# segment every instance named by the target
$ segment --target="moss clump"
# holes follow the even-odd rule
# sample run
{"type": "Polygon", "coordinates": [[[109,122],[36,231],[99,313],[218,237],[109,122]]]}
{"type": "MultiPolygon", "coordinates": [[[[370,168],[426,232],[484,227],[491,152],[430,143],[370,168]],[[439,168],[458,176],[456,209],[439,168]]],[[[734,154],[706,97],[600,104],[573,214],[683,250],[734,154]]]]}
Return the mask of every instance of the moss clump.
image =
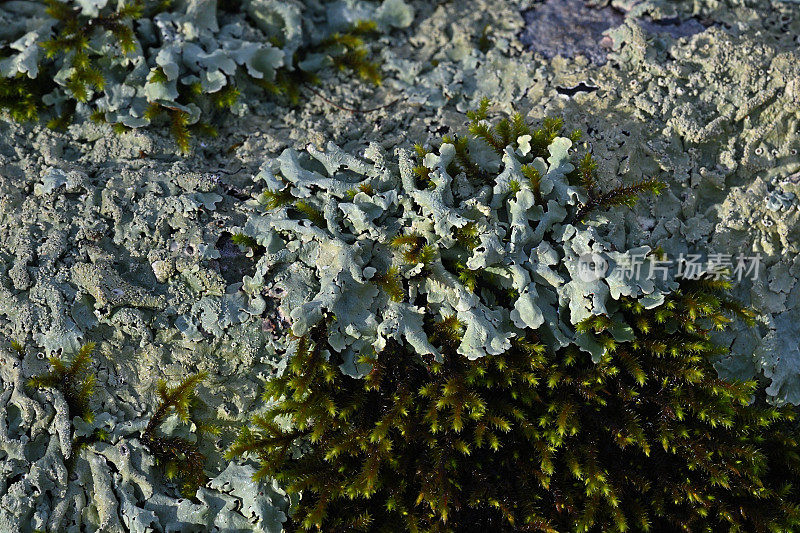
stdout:
{"type": "Polygon", "coordinates": [[[206,373],[198,373],[186,377],[178,385],[171,387],[163,380],[159,381],[157,387],[158,403],[142,435],[142,441],[163,468],[167,479],[180,481],[182,494],[190,497],[194,495],[198,487],[202,486],[207,480],[204,470],[205,457],[200,451],[196,443],[181,437],[163,435],[158,430],[171,414],[176,414],[183,423],[193,422],[201,432],[216,433],[217,429],[209,424],[202,424],[191,416],[191,410],[196,398],[194,392],[195,387],[206,378],[206,373]]]}
{"type": "Polygon", "coordinates": [[[622,206],[633,207],[640,195],[647,193],[658,195],[666,188],[666,184],[658,180],[652,179],[647,179],[628,185],[617,187],[604,192],[600,191],[597,182],[597,164],[593,159],[590,154],[586,154],[578,163],[575,170],[571,173],[570,178],[586,189],[588,197],[580,206],[575,216],[577,222],[584,221],[590,213],[596,210],[622,206]]]}
{"type": "Polygon", "coordinates": [[[4,78],[0,77],[0,109],[5,110],[12,119],[19,122],[33,120],[37,118],[39,109],[41,105],[41,87],[35,82],[24,76],[20,75],[12,78],[4,78]]]}
{"type": "MultiPolygon", "coordinates": [[[[91,371],[91,355],[95,347],[95,343],[89,342],[82,346],[78,352],[69,360],[59,358],[54,356],[49,358],[51,369],[48,373],[30,378],[27,385],[33,388],[53,388],[58,390],[62,393],[69,408],[70,417],[79,416],[88,422],[93,421],[94,414],[88,405],[95,388],[95,376],[91,371]]],[[[20,345],[15,344],[15,349],[22,350],[20,345]]]]}
{"type": "Polygon", "coordinates": [[[800,526],[798,479],[800,468],[796,425],[792,411],[751,403],[756,384],[728,382],[718,379],[711,362],[720,349],[708,339],[713,325],[727,323],[725,308],[736,310],[717,281],[686,282],[658,308],[647,310],[631,298],[622,300],[622,316],[637,329],[634,341],[616,342],[605,316],[587,319],[580,327],[610,349],[597,364],[575,346],[553,352],[531,332],[504,354],[471,361],[455,353],[463,327],[454,318],[426,324],[426,331],[446,355],[441,363],[427,364],[394,342],[370,362],[373,370],[361,380],[340,373],[334,351],[327,343],[324,324],[297,341],[287,372],[268,383],[265,398],[275,406],[254,419],[253,428],[243,431],[230,454],[254,453],[262,461],[260,475],[273,477],[303,495],[293,520],[303,529],[379,531],[439,531],[723,531],[789,531],[800,526]],[[305,452],[297,458],[298,444],[305,452]]]}

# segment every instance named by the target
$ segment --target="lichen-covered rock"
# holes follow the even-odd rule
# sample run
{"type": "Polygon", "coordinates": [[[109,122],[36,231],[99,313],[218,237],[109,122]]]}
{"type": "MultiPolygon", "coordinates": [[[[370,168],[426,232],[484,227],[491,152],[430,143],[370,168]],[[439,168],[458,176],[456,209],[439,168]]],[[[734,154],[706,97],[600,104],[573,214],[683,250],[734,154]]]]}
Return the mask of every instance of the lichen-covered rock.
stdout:
{"type": "MultiPolygon", "coordinates": [[[[1,368],[16,372],[8,380],[4,375],[1,406],[8,433],[0,463],[6,485],[0,485],[1,531],[80,531],[111,530],[122,524],[122,531],[190,531],[198,508],[177,513],[180,498],[174,488],[160,483],[163,475],[138,439],[150,405],[144,399],[158,377],[179,378],[190,368],[209,369],[216,379],[202,394],[210,410],[226,421],[239,420],[257,394],[259,376],[270,375],[273,332],[265,330],[263,323],[274,311],[271,297],[258,295],[261,311],[241,314],[250,307],[247,295],[222,276],[217,243],[237,221],[245,221],[245,214],[231,213],[230,206],[239,201],[227,195],[217,174],[191,171],[183,164],[143,164],[135,160],[127,167],[80,173],[67,165],[55,169],[39,159],[40,171],[16,174],[6,171],[0,182],[3,211],[0,227],[0,325],[4,347],[11,338],[31,347],[22,360],[3,351],[1,368]],[[26,379],[46,371],[46,356],[69,355],[87,340],[98,341],[94,370],[97,379],[96,420],[89,424],[67,413],[57,393],[25,388],[26,379]],[[87,448],[75,445],[73,439],[89,437],[99,427],[110,437],[87,448]],[[159,282],[151,266],[159,258],[172,267],[171,275],[159,282]],[[37,184],[46,182],[50,176],[66,176],[66,181],[32,194],[37,184]],[[33,471],[45,473],[35,479],[22,477],[48,449],[48,454],[33,471]],[[193,336],[180,333],[182,319],[197,325],[193,336]],[[94,493],[97,487],[111,485],[102,502],[94,493]],[[58,472],[72,467],[73,480],[58,472]],[[223,322],[214,317],[216,312],[233,320],[223,322]],[[128,457],[114,450],[130,450],[128,457]]],[[[278,512],[261,507],[252,512],[265,517],[257,523],[243,516],[238,498],[207,487],[204,498],[228,501],[219,514],[209,513],[195,531],[249,521],[253,530],[280,531],[272,521],[278,512]]],[[[221,457],[226,443],[221,440],[207,449],[209,477],[227,468],[221,457]]],[[[242,269],[253,268],[252,259],[242,262],[242,269]]],[[[252,491],[267,490],[254,484],[252,491]]],[[[252,489],[242,484],[243,494],[252,489]]]]}
{"type": "Polygon", "coordinates": [[[241,92],[260,86],[274,92],[295,92],[320,69],[334,65],[351,67],[366,78],[372,77],[355,36],[346,40],[339,34],[363,19],[375,19],[380,30],[411,25],[413,10],[402,0],[386,0],[377,8],[365,2],[302,3],[255,0],[236,1],[229,11],[219,8],[217,0],[185,0],[168,5],[150,0],[84,2],[79,0],[49,0],[44,10],[35,2],[13,2],[0,7],[0,17],[12,17],[21,12],[29,13],[31,25],[11,25],[3,33],[4,56],[0,56],[0,106],[17,119],[34,118],[39,111],[48,111],[51,126],[66,126],[75,115],[115,124],[119,131],[146,126],[160,117],[166,117],[181,150],[188,150],[188,126],[197,125],[210,132],[207,122],[215,109],[229,109],[240,117],[249,111],[245,102],[238,98],[241,92]]]}
{"type": "MultiPolygon", "coordinates": [[[[766,12],[746,5],[729,5],[717,2],[671,3],[649,0],[634,6],[625,24],[606,32],[613,43],[612,64],[619,68],[604,68],[595,81],[601,88],[599,97],[627,102],[622,109],[635,119],[648,123],[659,139],[647,142],[644,151],[659,167],[651,170],[647,161],[629,159],[624,168],[632,172],[660,173],[672,186],[672,194],[665,194],[655,204],[656,224],[650,232],[630,235],[635,241],[662,247],[672,258],[688,252],[760,256],[758,280],[742,279],[737,294],[760,310],[760,332],[740,325],[726,339],[735,354],[717,363],[722,375],[746,380],[762,374],[767,380],[767,392],[775,403],[800,401],[800,375],[794,355],[800,343],[800,332],[793,325],[799,308],[786,283],[770,283],[770,277],[792,278],[781,265],[794,265],[799,251],[794,236],[798,229],[795,175],[800,168],[797,101],[800,76],[796,37],[799,21],[795,8],[776,1],[766,12]],[[647,33],[635,17],[661,18],[697,16],[710,26],[702,32],[679,40],[647,33]]],[[[602,130],[608,122],[588,120],[585,128],[602,130]]]]}
{"type": "MultiPolygon", "coordinates": [[[[231,209],[240,200],[228,194],[218,174],[192,172],[182,164],[153,165],[134,161],[128,166],[83,177],[73,190],[60,186],[41,196],[26,194],[25,178],[0,180],[0,196],[13,205],[14,216],[5,218],[0,231],[4,245],[0,245],[0,320],[4,338],[40,346],[48,356],[61,350],[74,351],[86,340],[114,340],[121,346],[129,340],[139,347],[170,327],[191,344],[214,335],[225,344],[232,340],[224,335],[236,329],[247,330],[255,345],[272,335],[260,328],[272,307],[270,297],[241,291],[243,277],[252,273],[255,262],[236,246],[229,247],[230,229],[246,220],[246,213],[231,209]],[[47,199],[48,207],[39,206],[40,199],[47,199]]],[[[54,173],[47,165],[42,170],[45,177],[54,173]]],[[[256,352],[248,348],[246,358],[251,361],[256,352]]]]}
{"type": "Polygon", "coordinates": [[[75,284],[94,298],[96,308],[108,314],[113,308],[124,306],[157,309],[164,308],[164,298],[151,295],[141,288],[128,283],[118,274],[106,268],[88,263],[76,263],[72,269],[72,279],[75,284]]]}
{"type": "Polygon", "coordinates": [[[230,462],[191,498],[181,497],[173,485],[161,482],[163,476],[148,450],[140,441],[141,432],[147,421],[146,417],[130,418],[126,411],[113,409],[113,403],[101,402],[111,411],[98,414],[90,424],[71,413],[59,390],[30,390],[23,378],[25,366],[18,353],[0,349],[0,442],[2,478],[0,482],[0,531],[119,532],[175,531],[220,532],[247,531],[280,533],[289,504],[284,492],[274,484],[253,481],[254,468],[230,462]],[[102,439],[97,437],[99,428],[104,431],[102,439]]]}

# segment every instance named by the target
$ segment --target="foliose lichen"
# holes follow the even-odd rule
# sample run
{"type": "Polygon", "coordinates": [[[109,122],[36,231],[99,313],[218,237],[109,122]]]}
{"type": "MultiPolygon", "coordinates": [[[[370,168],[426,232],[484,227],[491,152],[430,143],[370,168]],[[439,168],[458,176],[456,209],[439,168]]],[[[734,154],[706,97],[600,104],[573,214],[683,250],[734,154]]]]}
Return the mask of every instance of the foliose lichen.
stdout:
{"type": "Polygon", "coordinates": [[[189,127],[214,135],[211,119],[217,110],[228,110],[239,115],[247,113],[247,106],[239,97],[241,91],[260,87],[296,100],[301,84],[316,80],[316,71],[332,66],[354,70],[360,77],[379,84],[381,75],[369,58],[362,37],[370,33],[410,24],[414,12],[401,0],[387,0],[376,9],[362,3],[328,5],[252,0],[219,3],[215,0],[188,0],[174,3],[147,0],[86,2],[69,0],[49,0],[45,2],[15,2],[5,10],[28,10],[29,24],[8,27],[0,48],[0,104],[16,121],[34,118],[43,111],[52,127],[64,127],[78,116],[112,124],[117,131],[146,126],[157,120],[166,121],[181,150],[189,150],[189,127]],[[362,22],[356,16],[375,20],[362,22]]]}
{"type": "MultiPolygon", "coordinates": [[[[170,531],[250,531],[281,533],[289,505],[285,492],[273,483],[252,481],[255,468],[233,462],[219,469],[208,481],[187,495],[181,494],[173,482],[163,481],[164,460],[159,465],[149,447],[153,444],[144,437],[151,418],[147,412],[136,413],[137,406],[120,401],[102,390],[89,397],[86,386],[93,371],[84,365],[91,346],[74,355],[69,365],[56,364],[51,373],[26,381],[37,358],[18,344],[13,349],[0,348],[0,466],[3,475],[0,487],[0,530],[30,533],[37,531],[61,531],[72,533],[83,531],[123,532],[170,531]],[[80,371],[80,375],[68,376],[71,370],[80,371]],[[59,377],[58,384],[50,385],[54,376],[59,377]],[[73,386],[63,386],[64,376],[73,386]],[[82,392],[77,403],[74,392],[82,392]]],[[[170,423],[171,417],[159,417],[161,439],[191,439],[193,435],[170,423]]]]}
{"type": "MultiPolygon", "coordinates": [[[[359,358],[381,351],[390,339],[411,344],[420,356],[440,359],[440,351],[429,342],[422,325],[426,319],[453,315],[468,327],[456,352],[471,359],[503,353],[524,328],[542,329],[547,340],[560,347],[578,341],[600,358],[602,350],[577,333],[573,326],[590,315],[613,313],[613,302],[623,296],[647,297],[650,306],[660,304],[669,285],[646,280],[646,268],[630,277],[611,277],[586,281],[578,276],[579,260],[587,254],[607,254],[614,269],[636,254],[644,256],[648,250],[618,251],[604,238],[601,225],[584,225],[582,218],[597,206],[616,203],[594,191],[595,170],[588,155],[579,164],[574,160],[573,139],[562,136],[560,121],[550,120],[537,130],[530,129],[520,115],[501,121],[495,131],[486,122],[486,104],[472,116],[471,135],[447,138],[433,150],[419,146],[416,157],[401,150],[397,167],[388,162],[376,145],[366,151],[370,164],[329,144],[324,152],[310,146],[306,154],[289,150],[263,165],[260,175],[268,187],[259,200],[269,212],[253,216],[241,231],[267,250],[256,265],[255,276],[244,281],[245,291],[259,292],[265,276],[286,269],[309,271],[309,276],[290,276],[276,284],[288,294],[285,308],[294,335],[303,336],[328,313],[335,317],[327,329],[329,343],[343,355],[345,372],[356,375],[366,370],[358,367],[359,358]]],[[[644,182],[629,189],[617,188],[618,200],[631,200],[642,190],[661,190],[655,182],[644,182]]]]}

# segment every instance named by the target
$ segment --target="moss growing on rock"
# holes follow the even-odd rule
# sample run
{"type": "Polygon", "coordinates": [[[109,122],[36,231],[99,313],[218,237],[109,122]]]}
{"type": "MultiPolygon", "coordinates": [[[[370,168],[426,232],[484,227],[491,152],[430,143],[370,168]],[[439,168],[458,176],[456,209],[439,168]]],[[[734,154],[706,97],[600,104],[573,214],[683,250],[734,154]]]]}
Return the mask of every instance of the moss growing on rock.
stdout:
{"type": "MultiPolygon", "coordinates": [[[[157,392],[159,401],[142,434],[142,442],[155,457],[157,464],[161,465],[167,479],[180,481],[181,492],[190,497],[194,495],[198,488],[204,485],[208,479],[204,471],[205,456],[201,452],[196,443],[182,437],[161,434],[159,429],[170,415],[176,414],[183,423],[195,422],[190,412],[195,399],[194,388],[207,377],[205,373],[196,373],[188,376],[172,388],[164,380],[158,381],[157,392]]],[[[213,425],[195,423],[199,429],[212,433],[219,431],[213,425]]]]}
{"type": "MultiPolygon", "coordinates": [[[[64,359],[54,356],[50,358],[51,370],[43,375],[31,377],[27,384],[33,388],[54,388],[62,393],[69,409],[69,414],[71,418],[78,416],[89,422],[94,418],[94,414],[90,407],[89,402],[94,391],[96,378],[91,369],[91,355],[95,347],[95,343],[87,342],[69,359],[64,359]]],[[[20,345],[15,344],[15,348],[19,351],[23,350],[20,345]]]]}

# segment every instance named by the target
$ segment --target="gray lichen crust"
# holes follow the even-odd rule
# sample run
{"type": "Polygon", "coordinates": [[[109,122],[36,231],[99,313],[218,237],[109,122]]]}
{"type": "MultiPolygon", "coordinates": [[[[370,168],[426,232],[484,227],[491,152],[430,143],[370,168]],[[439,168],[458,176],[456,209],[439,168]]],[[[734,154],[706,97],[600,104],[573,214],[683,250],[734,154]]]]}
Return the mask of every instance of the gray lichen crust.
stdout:
{"type": "MultiPolygon", "coordinates": [[[[282,173],[273,166],[287,147],[298,159],[285,165],[328,175],[311,154],[330,161],[329,140],[349,154],[361,154],[372,141],[387,155],[463,127],[463,113],[486,95],[502,109],[518,108],[532,118],[564,116],[568,127],[582,129],[604,176],[615,184],[657,177],[671,186],[663,195],[632,210],[603,215],[603,240],[619,250],[661,246],[670,256],[689,251],[763,253],[761,279],[742,283],[737,292],[761,311],[757,329],[742,328],[725,340],[735,354],[718,364],[721,375],[745,378],[761,376],[772,401],[800,403],[800,255],[797,218],[800,177],[797,50],[800,16],[796,2],[724,0],[601,0],[624,16],[627,22],[607,32],[598,48],[611,54],[603,67],[592,64],[578,47],[548,59],[519,42],[526,23],[520,11],[538,8],[543,2],[478,0],[471,2],[409,2],[417,17],[406,29],[378,37],[374,48],[385,73],[383,86],[375,90],[327,68],[319,94],[344,107],[383,108],[367,114],[342,111],[311,93],[302,107],[290,109],[265,98],[241,97],[248,111],[220,125],[220,137],[197,142],[192,158],[176,159],[174,143],[164,128],[139,129],[115,136],[108,125],[84,122],[62,131],[2,122],[0,139],[0,341],[18,340],[29,347],[24,359],[3,351],[0,406],[0,530],[29,531],[59,522],[65,530],[80,519],[84,531],[98,530],[101,517],[125,532],[157,516],[153,528],[178,531],[251,528],[241,520],[263,514],[262,523],[271,525],[278,505],[265,509],[238,490],[249,469],[237,464],[227,474],[220,450],[206,450],[212,483],[201,492],[204,504],[178,498],[176,492],[157,483],[160,478],[137,437],[146,421],[155,378],[179,379],[192,371],[206,370],[212,378],[198,393],[210,412],[232,425],[245,421],[261,382],[286,363],[276,356],[275,338],[294,309],[317,299],[321,286],[310,253],[332,254],[319,245],[333,238],[303,237],[314,245],[303,260],[291,264],[282,236],[262,241],[266,254],[259,260],[230,241],[230,234],[270,235],[263,208],[252,201],[269,183],[261,178],[282,173]],[[45,355],[73,353],[86,341],[97,341],[95,419],[112,433],[109,442],[69,452],[73,437],[91,433],[95,428],[69,417],[56,393],[25,389],[25,380],[48,369],[45,355]],[[693,30],[686,37],[655,29],[693,21],[693,30]],[[79,477],[69,481],[64,464],[70,455],[79,477]],[[112,488],[102,501],[94,495],[100,486],[112,488]]],[[[26,25],[38,15],[29,2],[5,2],[0,9],[0,38],[7,42],[33,30],[26,25]]],[[[369,230],[377,200],[360,195],[338,201],[362,232],[369,230]]],[[[364,160],[353,169],[339,168],[331,176],[347,183],[373,179],[377,163],[364,160]]],[[[123,92],[108,98],[120,106],[111,120],[132,114],[121,108],[138,98],[123,92]]],[[[383,159],[395,182],[400,179],[394,154],[383,159]]]]}

